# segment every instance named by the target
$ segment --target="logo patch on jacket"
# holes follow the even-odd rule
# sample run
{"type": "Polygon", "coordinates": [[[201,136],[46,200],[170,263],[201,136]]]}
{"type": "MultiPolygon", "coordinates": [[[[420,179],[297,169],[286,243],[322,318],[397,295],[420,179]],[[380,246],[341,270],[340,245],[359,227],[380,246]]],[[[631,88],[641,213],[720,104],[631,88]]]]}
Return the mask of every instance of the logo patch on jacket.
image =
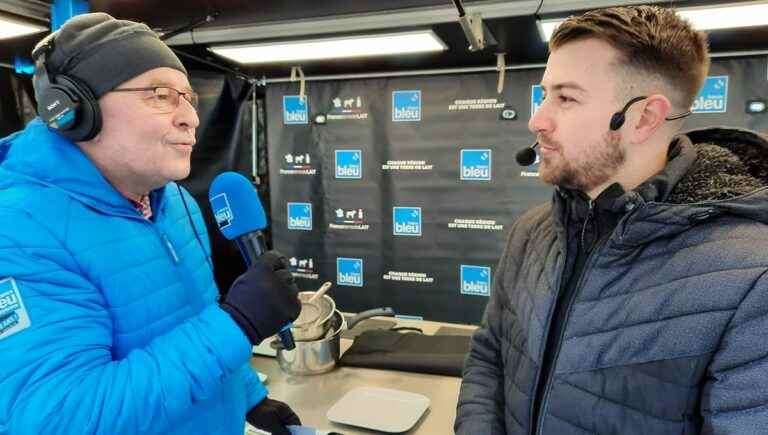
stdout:
{"type": "Polygon", "coordinates": [[[13,278],[4,278],[0,280],[0,339],[6,338],[29,327],[31,323],[16,283],[13,278]]]}

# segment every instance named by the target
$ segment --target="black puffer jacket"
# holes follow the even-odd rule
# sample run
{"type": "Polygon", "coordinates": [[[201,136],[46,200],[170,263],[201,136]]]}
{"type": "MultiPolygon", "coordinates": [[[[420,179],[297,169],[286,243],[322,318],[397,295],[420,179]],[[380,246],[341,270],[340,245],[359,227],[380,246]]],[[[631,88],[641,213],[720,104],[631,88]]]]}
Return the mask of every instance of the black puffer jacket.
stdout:
{"type": "Polygon", "coordinates": [[[768,171],[768,141],[755,133],[730,129],[709,129],[691,132],[676,139],[673,156],[662,173],[614,201],[612,209],[621,215],[615,228],[591,253],[562,320],[562,335],[558,337],[551,376],[540,369],[565,262],[568,229],[566,212],[571,199],[560,191],[550,204],[533,210],[516,221],[494,279],[494,287],[481,328],[475,334],[464,372],[455,425],[457,435],[528,435],[535,426],[538,434],[553,435],[580,434],[620,435],[693,434],[768,434],[768,171]],[[537,388],[545,388],[537,422],[530,421],[537,388]]]}

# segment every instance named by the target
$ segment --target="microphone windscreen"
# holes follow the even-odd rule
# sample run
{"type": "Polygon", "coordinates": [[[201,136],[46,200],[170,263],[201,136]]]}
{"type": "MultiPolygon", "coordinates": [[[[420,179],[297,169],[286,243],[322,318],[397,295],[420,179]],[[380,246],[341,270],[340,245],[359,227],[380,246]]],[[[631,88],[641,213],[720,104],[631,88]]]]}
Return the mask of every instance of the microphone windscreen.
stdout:
{"type": "Polygon", "coordinates": [[[215,220],[221,232],[227,239],[232,240],[245,234],[266,228],[267,221],[263,206],[254,187],[247,178],[237,172],[224,172],[215,177],[209,188],[209,200],[215,220]]]}
{"type": "Polygon", "coordinates": [[[517,152],[516,156],[516,160],[519,165],[524,166],[529,166],[536,162],[536,151],[531,147],[527,147],[517,152]]]}

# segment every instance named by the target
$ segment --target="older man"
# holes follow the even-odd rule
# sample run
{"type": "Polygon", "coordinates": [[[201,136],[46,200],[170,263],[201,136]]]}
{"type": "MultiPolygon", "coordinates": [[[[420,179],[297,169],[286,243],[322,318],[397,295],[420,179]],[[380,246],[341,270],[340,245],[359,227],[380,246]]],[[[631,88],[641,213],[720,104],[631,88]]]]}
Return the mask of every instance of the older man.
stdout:
{"type": "Polygon", "coordinates": [[[36,47],[35,87],[40,116],[22,131],[0,141],[0,417],[0,434],[84,433],[159,434],[243,434],[245,419],[274,434],[287,434],[286,425],[300,423],[287,405],[266,398],[267,392],[248,363],[252,345],[273,334],[299,314],[297,290],[283,257],[267,252],[236,281],[221,305],[212,273],[206,228],[194,198],[172,181],[187,177],[199,119],[196,112],[197,96],[191,88],[184,66],[147,26],[97,13],[75,17],[36,47]]]}

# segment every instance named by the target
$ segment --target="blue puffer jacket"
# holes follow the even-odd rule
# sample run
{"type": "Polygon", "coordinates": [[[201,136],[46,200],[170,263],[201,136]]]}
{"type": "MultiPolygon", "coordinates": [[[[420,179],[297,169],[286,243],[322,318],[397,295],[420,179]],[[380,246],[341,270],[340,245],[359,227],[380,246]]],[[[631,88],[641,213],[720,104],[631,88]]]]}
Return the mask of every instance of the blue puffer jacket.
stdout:
{"type": "Polygon", "coordinates": [[[231,318],[216,305],[217,290],[207,258],[210,253],[205,225],[194,199],[184,191],[191,215],[190,219],[174,182],[151,193],[153,221],[146,220],[103,177],[79,148],[35,120],[24,130],[0,141],[0,362],[0,434],[213,434],[242,435],[246,412],[266,396],[266,391],[249,365],[251,344],[231,318]],[[194,231],[206,242],[203,248],[194,231]]]}
{"type": "Polygon", "coordinates": [[[615,229],[592,250],[564,318],[550,373],[541,373],[544,347],[552,327],[552,315],[565,262],[567,234],[578,229],[567,227],[568,194],[557,192],[551,204],[533,210],[516,221],[494,279],[494,287],[481,328],[475,334],[464,372],[455,425],[459,435],[529,435],[535,425],[538,435],[678,435],[711,434],[755,435],[768,433],[768,186],[768,141],[753,133],[722,128],[693,132],[676,140],[676,153],[662,173],[617,199],[612,208],[622,215],[615,229]],[[537,388],[544,388],[538,421],[531,421],[537,388]]]}

